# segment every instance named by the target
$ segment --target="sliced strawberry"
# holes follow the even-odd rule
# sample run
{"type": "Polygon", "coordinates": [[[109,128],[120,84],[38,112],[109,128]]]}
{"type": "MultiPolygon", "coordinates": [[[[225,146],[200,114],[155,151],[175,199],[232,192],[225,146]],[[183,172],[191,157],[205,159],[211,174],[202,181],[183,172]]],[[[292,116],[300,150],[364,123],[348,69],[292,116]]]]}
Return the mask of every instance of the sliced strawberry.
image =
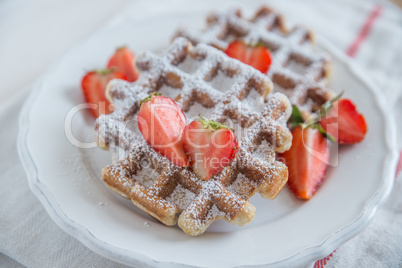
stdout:
{"type": "Polygon", "coordinates": [[[134,64],[134,54],[126,47],[121,47],[116,50],[115,53],[110,59],[107,66],[108,68],[115,67],[121,72],[126,75],[129,82],[133,82],[137,80],[138,76],[138,72],[134,64]]]}
{"type": "Polygon", "coordinates": [[[229,45],[225,52],[229,57],[235,58],[257,69],[263,73],[267,72],[271,64],[271,54],[269,50],[265,46],[261,45],[253,46],[249,46],[240,40],[236,40],[229,44],[229,45]]]}
{"type": "Polygon", "coordinates": [[[100,114],[108,114],[111,112],[110,107],[110,103],[107,99],[105,95],[105,91],[107,83],[112,79],[116,79],[115,78],[127,80],[126,76],[122,73],[113,68],[108,69],[93,71],[86,74],[81,81],[81,85],[86,102],[92,104],[96,104],[97,108],[91,110],[91,112],[96,119],[100,114]]]}
{"type": "Polygon", "coordinates": [[[142,101],[141,100],[140,110],[138,114],[138,125],[139,129],[147,143],[177,166],[185,167],[190,165],[183,148],[182,136],[186,123],[186,118],[181,107],[170,98],[162,96],[158,93],[153,93],[142,101]]]}
{"type": "Polygon", "coordinates": [[[366,122],[362,114],[357,111],[355,104],[351,100],[347,99],[341,99],[333,103],[333,106],[325,116],[321,119],[320,124],[326,132],[337,139],[338,143],[345,144],[349,144],[361,142],[364,138],[367,131],[367,127],[366,122]]]}
{"type": "Polygon", "coordinates": [[[324,178],[327,169],[329,158],[329,151],[325,137],[316,129],[312,128],[302,128],[302,126],[298,126],[292,130],[293,140],[290,150],[280,155],[284,161],[288,168],[289,172],[288,184],[293,193],[299,198],[304,199],[310,199],[314,194],[322,182],[324,178]]]}
{"type": "Polygon", "coordinates": [[[194,121],[187,125],[184,131],[183,142],[184,140],[184,148],[189,158],[191,164],[195,173],[200,179],[207,180],[222,171],[224,167],[228,165],[235,156],[238,150],[238,143],[234,133],[232,130],[227,128],[226,126],[200,116],[200,121],[194,121]]]}

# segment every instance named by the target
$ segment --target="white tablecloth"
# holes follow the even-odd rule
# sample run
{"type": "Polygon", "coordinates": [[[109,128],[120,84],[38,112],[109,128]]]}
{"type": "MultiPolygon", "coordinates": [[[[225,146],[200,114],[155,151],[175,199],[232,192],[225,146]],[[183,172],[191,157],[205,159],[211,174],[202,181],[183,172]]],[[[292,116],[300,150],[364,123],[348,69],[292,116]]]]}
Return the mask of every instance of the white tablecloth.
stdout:
{"type": "MultiPolygon", "coordinates": [[[[17,121],[19,110],[33,81],[42,73],[49,63],[66,49],[84,37],[125,6],[129,0],[106,1],[102,0],[78,0],[62,1],[40,0],[36,1],[16,0],[2,0],[0,4],[0,146],[0,216],[0,266],[9,267],[124,267],[92,252],[79,242],[62,231],[50,218],[38,200],[29,190],[28,183],[16,151],[17,121]]],[[[352,55],[382,89],[399,121],[399,148],[402,148],[402,126],[400,118],[402,114],[402,11],[390,3],[379,1],[348,1],[344,0],[322,1],[307,0],[305,1],[284,1],[271,4],[293,21],[299,21],[312,28],[318,34],[330,40],[341,50],[350,52],[350,47],[356,47],[356,53],[352,55]]],[[[310,265],[318,267],[346,266],[351,267],[387,266],[394,267],[402,264],[402,179],[399,175],[391,196],[387,202],[377,213],[374,220],[366,230],[340,247],[331,256],[310,265]]],[[[160,8],[173,8],[184,1],[177,0],[167,4],[163,2],[152,2],[160,8]]],[[[144,2],[137,2],[141,7],[144,2]]]]}

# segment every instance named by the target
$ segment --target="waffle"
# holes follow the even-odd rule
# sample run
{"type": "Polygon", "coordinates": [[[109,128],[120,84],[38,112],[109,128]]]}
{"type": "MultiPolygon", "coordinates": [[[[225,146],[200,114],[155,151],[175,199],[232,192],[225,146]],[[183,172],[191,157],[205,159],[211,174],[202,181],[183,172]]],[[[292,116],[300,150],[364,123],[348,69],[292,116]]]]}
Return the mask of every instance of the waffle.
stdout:
{"type": "Polygon", "coordinates": [[[276,153],[288,150],[291,144],[291,132],[286,128],[286,123],[291,113],[291,107],[287,97],[280,93],[271,94],[273,84],[268,77],[251,67],[229,57],[217,49],[205,44],[200,44],[194,47],[185,38],[177,38],[163,55],[159,56],[149,52],[138,56],[136,64],[141,72],[140,78],[134,84],[119,80],[114,80],[108,85],[107,96],[115,106],[115,111],[109,115],[101,115],[96,122],[96,140],[99,147],[112,151],[113,164],[104,168],[102,172],[102,177],[107,186],[120,195],[131,200],[135,205],[163,223],[170,226],[177,224],[186,233],[194,236],[202,234],[213,221],[221,219],[240,226],[247,224],[254,218],[255,208],[248,200],[258,191],[262,197],[269,199],[275,198],[287,181],[288,174],[287,167],[276,159],[276,153]],[[193,108],[210,118],[233,127],[239,141],[239,152],[230,164],[224,168],[222,172],[207,181],[199,180],[191,169],[174,166],[169,160],[156,152],[147,144],[138,130],[136,120],[140,100],[155,90],[173,98],[180,104],[189,118],[193,108]]]}
{"type": "Polygon", "coordinates": [[[252,19],[248,20],[243,17],[239,9],[220,14],[216,13],[210,14],[207,18],[207,28],[202,31],[183,28],[179,29],[174,36],[181,36],[190,40],[193,44],[204,43],[209,44],[221,50],[225,51],[229,43],[236,39],[243,39],[246,43],[255,44],[260,42],[270,49],[273,57],[272,64],[267,74],[275,84],[275,91],[281,92],[287,96],[292,103],[298,106],[305,120],[314,112],[319,109],[321,105],[333,97],[333,93],[324,86],[330,73],[330,63],[327,57],[318,53],[313,51],[313,44],[314,38],[312,32],[305,28],[298,26],[289,30],[285,26],[283,16],[264,6],[257,11],[252,19]]]}

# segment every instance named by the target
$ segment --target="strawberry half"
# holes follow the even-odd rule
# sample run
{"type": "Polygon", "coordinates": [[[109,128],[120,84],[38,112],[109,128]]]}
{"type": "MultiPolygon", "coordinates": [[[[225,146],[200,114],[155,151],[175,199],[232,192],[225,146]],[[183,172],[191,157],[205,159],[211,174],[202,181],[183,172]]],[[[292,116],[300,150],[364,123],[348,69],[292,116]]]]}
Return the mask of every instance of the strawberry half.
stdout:
{"type": "Polygon", "coordinates": [[[108,68],[115,67],[122,73],[126,75],[127,79],[129,82],[133,82],[137,80],[139,75],[137,69],[135,68],[134,61],[134,54],[126,47],[121,47],[117,49],[116,50],[114,54],[110,59],[107,66],[108,68]]]}
{"type": "Polygon", "coordinates": [[[111,80],[116,78],[121,79],[127,80],[126,76],[122,73],[118,71],[114,68],[99,70],[88,72],[83,78],[81,82],[82,91],[86,101],[88,103],[97,105],[97,108],[91,110],[91,112],[96,119],[101,114],[108,114],[113,110],[110,110],[110,103],[105,95],[105,91],[107,83],[111,80]]]}
{"type": "Polygon", "coordinates": [[[249,46],[240,40],[236,40],[229,44],[229,45],[225,52],[229,57],[235,58],[257,69],[263,73],[267,72],[271,64],[272,59],[270,51],[263,45],[249,46]]]}
{"type": "Polygon", "coordinates": [[[193,121],[185,127],[183,138],[184,144],[184,149],[188,156],[194,172],[201,180],[208,180],[213,176],[222,171],[224,167],[228,165],[235,156],[238,150],[238,143],[233,131],[226,126],[211,120],[209,120],[202,116],[200,116],[200,121],[193,121]]]}
{"type": "Polygon", "coordinates": [[[289,172],[288,184],[291,190],[298,198],[305,199],[310,199],[314,194],[322,182],[324,178],[327,169],[329,158],[329,151],[325,137],[316,128],[303,128],[302,126],[298,126],[292,130],[293,140],[290,150],[280,155],[288,168],[289,172]]]}
{"type": "Polygon", "coordinates": [[[150,146],[167,158],[174,164],[178,166],[185,167],[190,165],[183,148],[182,139],[183,131],[186,125],[186,118],[181,107],[170,98],[162,96],[158,93],[153,93],[142,101],[141,100],[140,109],[138,115],[138,127],[144,138],[150,146]]]}
{"type": "Polygon", "coordinates": [[[355,105],[351,100],[347,99],[341,99],[333,103],[333,106],[325,116],[321,119],[320,124],[325,131],[329,134],[337,139],[338,143],[345,144],[351,144],[361,142],[364,138],[367,131],[367,125],[363,115],[358,112],[355,105]]]}

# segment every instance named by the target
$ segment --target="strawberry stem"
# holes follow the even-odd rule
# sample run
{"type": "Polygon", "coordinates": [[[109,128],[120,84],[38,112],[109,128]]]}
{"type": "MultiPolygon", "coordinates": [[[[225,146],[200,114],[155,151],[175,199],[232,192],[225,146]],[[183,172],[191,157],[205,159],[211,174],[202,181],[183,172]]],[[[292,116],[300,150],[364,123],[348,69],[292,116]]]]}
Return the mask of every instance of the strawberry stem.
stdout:
{"type": "Polygon", "coordinates": [[[326,102],[322,105],[320,110],[316,112],[317,118],[315,118],[311,117],[312,120],[307,120],[305,123],[302,117],[301,113],[299,109],[296,105],[292,105],[291,124],[292,128],[294,128],[298,126],[302,126],[303,130],[305,128],[314,128],[318,130],[323,136],[333,142],[337,142],[337,139],[325,131],[324,129],[319,123],[324,116],[332,109],[333,105],[333,103],[339,100],[343,94],[343,90],[341,93],[336,96],[332,99],[326,102]]]}
{"type": "Polygon", "coordinates": [[[127,48],[127,46],[126,45],[122,45],[118,47],[117,46],[116,51],[117,51],[127,48]]]}
{"type": "Polygon", "coordinates": [[[317,124],[317,127],[316,127],[321,134],[326,138],[335,143],[337,142],[337,139],[324,130],[324,128],[319,124],[317,124]]]}
{"type": "Polygon", "coordinates": [[[199,118],[204,127],[211,130],[211,131],[215,131],[219,129],[223,128],[227,129],[232,130],[232,129],[225,125],[215,121],[207,119],[207,118],[201,115],[199,115],[199,118]]]}
{"type": "Polygon", "coordinates": [[[263,47],[269,50],[270,52],[270,49],[261,41],[259,41],[255,43],[250,42],[246,43],[243,39],[240,39],[241,42],[248,47],[253,48],[259,47],[263,47]]]}
{"type": "Polygon", "coordinates": [[[261,41],[257,42],[255,45],[251,45],[249,46],[256,47],[263,47],[270,51],[272,51],[262,42],[261,41]]]}
{"type": "MultiPolygon", "coordinates": [[[[317,120],[317,118],[311,118],[314,120],[307,120],[305,123],[303,119],[300,111],[296,105],[292,105],[293,110],[292,108],[291,123],[293,128],[300,126],[304,129],[307,128],[312,128],[316,129],[326,138],[333,142],[337,142],[337,139],[325,131],[321,125],[319,123],[320,120],[317,120]]],[[[341,94],[336,97],[328,102],[332,107],[332,103],[339,99],[341,95],[341,94]]],[[[321,118],[319,113],[318,117],[321,118]]]]}
{"type": "Polygon", "coordinates": [[[117,70],[117,68],[115,67],[110,67],[112,68],[103,69],[95,70],[96,73],[102,75],[106,75],[111,73],[117,70]]]}
{"type": "Polygon", "coordinates": [[[146,102],[150,101],[154,96],[161,96],[162,94],[157,92],[153,92],[145,98],[140,101],[139,108],[141,108],[141,105],[146,102]]]}
{"type": "Polygon", "coordinates": [[[341,93],[336,96],[332,99],[324,103],[321,107],[320,114],[319,113],[320,117],[321,118],[327,114],[332,108],[333,107],[333,103],[339,100],[343,94],[344,92],[343,90],[341,93]]]}

